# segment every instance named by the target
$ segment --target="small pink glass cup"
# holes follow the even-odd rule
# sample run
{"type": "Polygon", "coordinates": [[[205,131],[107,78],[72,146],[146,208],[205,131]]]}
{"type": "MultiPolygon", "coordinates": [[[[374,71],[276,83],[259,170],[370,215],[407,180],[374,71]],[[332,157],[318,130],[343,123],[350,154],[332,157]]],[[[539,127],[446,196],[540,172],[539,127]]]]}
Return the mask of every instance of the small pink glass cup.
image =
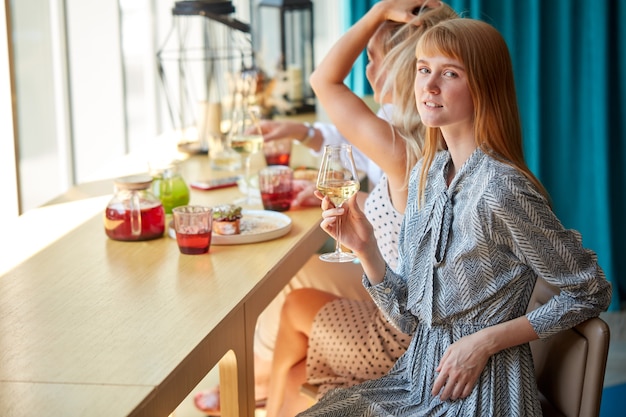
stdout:
{"type": "Polygon", "coordinates": [[[264,142],[263,149],[265,157],[266,162],[268,166],[275,165],[280,165],[289,166],[290,162],[290,158],[292,146],[292,139],[280,139],[276,140],[272,140],[264,142]]]}
{"type": "Polygon", "coordinates": [[[259,188],[262,200],[263,206],[266,210],[279,211],[284,211],[289,210],[293,196],[292,186],[293,174],[293,170],[287,166],[277,165],[273,165],[262,169],[258,174],[259,188]]]}
{"type": "Polygon", "coordinates": [[[208,252],[210,246],[212,234],[212,208],[203,206],[196,206],[188,205],[176,207],[172,210],[174,221],[174,226],[176,233],[176,238],[180,252],[184,254],[203,254],[208,252]]]}

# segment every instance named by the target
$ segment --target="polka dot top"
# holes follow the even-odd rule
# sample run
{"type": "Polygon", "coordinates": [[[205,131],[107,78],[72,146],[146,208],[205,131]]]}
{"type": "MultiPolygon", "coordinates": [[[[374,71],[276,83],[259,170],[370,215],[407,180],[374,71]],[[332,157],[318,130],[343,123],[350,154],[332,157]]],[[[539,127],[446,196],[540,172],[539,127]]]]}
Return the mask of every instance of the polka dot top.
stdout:
{"type": "Polygon", "coordinates": [[[383,258],[394,271],[397,265],[398,251],[398,241],[403,215],[396,210],[393,206],[390,199],[387,176],[383,175],[379,182],[369,194],[365,203],[365,215],[373,226],[374,232],[376,238],[383,258]]]}

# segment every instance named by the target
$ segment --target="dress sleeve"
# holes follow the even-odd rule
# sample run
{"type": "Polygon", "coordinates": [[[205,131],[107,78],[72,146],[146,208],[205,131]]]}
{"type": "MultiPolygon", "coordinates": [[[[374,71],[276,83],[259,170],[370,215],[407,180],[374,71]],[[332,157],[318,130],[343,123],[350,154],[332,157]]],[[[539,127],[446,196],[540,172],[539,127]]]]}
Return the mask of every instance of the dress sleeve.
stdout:
{"type": "Polygon", "coordinates": [[[546,281],[560,288],[560,294],[552,298],[549,302],[526,315],[538,336],[542,338],[572,327],[589,318],[597,316],[608,308],[611,297],[611,284],[607,281],[594,252],[583,247],[581,236],[577,231],[565,229],[552,211],[547,201],[526,178],[518,175],[502,175],[495,180],[486,200],[488,206],[486,219],[487,229],[492,231],[492,239],[498,244],[508,245],[518,259],[546,281]]]}
{"type": "MultiPolygon", "coordinates": [[[[412,335],[417,327],[418,319],[412,312],[407,309],[408,299],[408,288],[407,279],[409,266],[407,262],[414,257],[407,252],[411,250],[408,242],[405,238],[406,233],[413,236],[415,232],[413,228],[417,224],[415,220],[417,215],[417,186],[410,185],[408,192],[408,201],[413,203],[407,204],[399,236],[398,247],[398,264],[395,271],[387,264],[384,278],[382,282],[376,285],[371,285],[366,275],[363,276],[363,285],[379,308],[391,324],[403,333],[412,335]],[[413,219],[411,222],[406,219],[413,219]],[[407,233],[407,226],[410,230],[407,233]]],[[[410,184],[417,184],[421,161],[411,171],[410,184]]]]}
{"type": "Polygon", "coordinates": [[[392,325],[405,334],[412,335],[416,328],[417,324],[417,319],[411,312],[406,310],[407,300],[407,287],[406,282],[387,265],[386,268],[385,276],[382,282],[376,285],[371,285],[366,275],[363,276],[363,284],[375,303],[392,325]]]}

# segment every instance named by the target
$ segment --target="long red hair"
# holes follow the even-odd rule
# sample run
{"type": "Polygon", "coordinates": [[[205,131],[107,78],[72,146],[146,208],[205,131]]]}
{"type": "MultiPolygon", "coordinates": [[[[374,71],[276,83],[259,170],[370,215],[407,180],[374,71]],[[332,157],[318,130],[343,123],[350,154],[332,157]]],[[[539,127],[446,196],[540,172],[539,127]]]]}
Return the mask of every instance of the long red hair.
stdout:
{"type": "MultiPolygon", "coordinates": [[[[540,182],[527,167],[523,153],[521,125],[514,82],[513,69],[507,45],[500,33],[487,23],[477,20],[465,18],[442,21],[426,31],[419,40],[416,49],[416,57],[442,55],[457,60],[463,64],[467,73],[468,85],[474,106],[474,136],[478,146],[488,155],[514,167],[529,179],[547,199],[548,194],[540,182]]],[[[439,128],[426,128],[423,154],[423,165],[420,174],[420,188],[418,194],[421,202],[423,197],[428,172],[437,151],[447,148],[439,128]]]]}

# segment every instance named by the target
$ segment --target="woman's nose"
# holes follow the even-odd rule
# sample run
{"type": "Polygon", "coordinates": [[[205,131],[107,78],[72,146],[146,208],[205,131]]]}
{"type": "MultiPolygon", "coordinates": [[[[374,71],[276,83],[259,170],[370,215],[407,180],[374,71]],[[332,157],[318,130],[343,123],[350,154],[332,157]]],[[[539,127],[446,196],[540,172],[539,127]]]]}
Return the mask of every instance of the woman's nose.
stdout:
{"type": "Polygon", "coordinates": [[[428,92],[435,93],[439,91],[436,81],[435,77],[431,76],[424,80],[423,89],[428,92]]]}

